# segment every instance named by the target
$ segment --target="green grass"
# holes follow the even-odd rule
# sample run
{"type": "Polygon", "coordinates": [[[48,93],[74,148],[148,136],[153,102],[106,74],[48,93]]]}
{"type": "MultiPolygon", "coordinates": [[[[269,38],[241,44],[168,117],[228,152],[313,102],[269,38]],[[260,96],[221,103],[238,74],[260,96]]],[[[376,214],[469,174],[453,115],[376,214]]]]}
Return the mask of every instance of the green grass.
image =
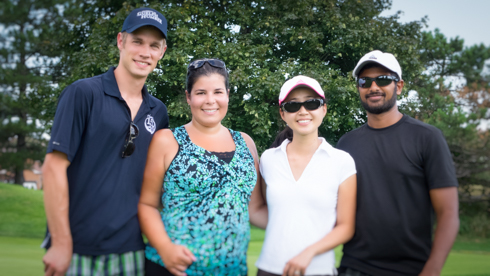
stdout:
{"type": "Polygon", "coordinates": [[[43,202],[43,195],[42,191],[30,190],[19,185],[15,185],[0,183],[0,236],[26,237],[31,238],[43,238],[45,233],[46,225],[46,221],[43,202]]]}
{"type": "MultiPolygon", "coordinates": [[[[476,238],[475,238],[458,237],[453,246],[451,250],[460,252],[465,251],[472,251],[477,252],[486,253],[490,254],[490,239],[476,238]]],[[[488,274],[490,275],[490,271],[488,274]]]]}
{"type": "Polygon", "coordinates": [[[441,275],[446,276],[486,276],[490,275],[490,253],[486,252],[458,251],[451,251],[449,256],[444,267],[441,275]]]}
{"type": "MultiPolygon", "coordinates": [[[[449,256],[443,269],[442,276],[490,276],[490,239],[474,239],[458,237],[449,256]]],[[[263,230],[253,227],[252,226],[251,235],[251,241],[249,247],[247,259],[249,270],[249,275],[256,275],[257,269],[255,263],[259,257],[263,238],[265,234],[263,230]]],[[[342,246],[335,248],[336,263],[338,267],[342,253],[342,246]]]]}
{"type": "MultiPolygon", "coordinates": [[[[44,250],[40,248],[41,239],[9,237],[0,237],[0,261],[1,275],[17,275],[21,276],[26,275],[41,275],[43,270],[42,259],[44,254],[44,250]]],[[[450,254],[442,273],[443,276],[486,276],[490,275],[490,250],[487,246],[484,251],[476,251],[454,250],[450,254]]],[[[248,255],[249,275],[256,275],[257,268],[255,267],[255,263],[259,255],[262,245],[262,241],[251,241],[249,247],[248,255]]],[[[339,260],[341,255],[341,248],[336,248],[336,259],[339,260]]],[[[463,247],[470,243],[471,242],[464,242],[463,247]]],[[[484,243],[490,243],[489,239],[484,243]]]]}
{"type": "MultiPolygon", "coordinates": [[[[0,275],[42,275],[43,268],[42,259],[45,251],[40,248],[46,225],[43,203],[42,192],[29,190],[17,185],[12,185],[0,183],[0,275]]],[[[443,271],[442,276],[477,276],[490,275],[490,239],[483,239],[458,237],[449,256],[443,271]]],[[[259,256],[265,232],[252,226],[251,233],[251,240],[248,252],[249,275],[256,275],[255,263],[259,256]]],[[[341,247],[335,249],[337,265],[342,253],[341,247]]]]}
{"type": "Polygon", "coordinates": [[[38,275],[42,275],[44,267],[42,262],[42,258],[44,254],[44,249],[40,248],[40,246],[42,239],[25,238],[17,237],[0,237],[0,274],[5,276],[16,275],[23,276],[38,275]]]}

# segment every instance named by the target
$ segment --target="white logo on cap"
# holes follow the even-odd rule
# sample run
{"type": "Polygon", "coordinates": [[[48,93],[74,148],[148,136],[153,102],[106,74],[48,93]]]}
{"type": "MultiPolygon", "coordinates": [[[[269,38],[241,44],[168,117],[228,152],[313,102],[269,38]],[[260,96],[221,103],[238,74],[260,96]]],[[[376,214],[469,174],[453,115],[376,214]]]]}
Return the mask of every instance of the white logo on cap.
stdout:
{"type": "Polygon", "coordinates": [[[147,10],[143,11],[139,11],[136,15],[141,17],[141,19],[147,19],[145,18],[153,19],[157,21],[161,24],[162,24],[162,20],[159,18],[157,13],[153,11],[147,10]]]}
{"type": "Polygon", "coordinates": [[[146,119],[145,120],[145,127],[149,133],[150,132],[152,134],[155,132],[156,128],[156,124],[153,117],[149,114],[148,114],[146,119]]]}
{"type": "Polygon", "coordinates": [[[377,59],[375,55],[373,55],[368,58],[370,59],[377,59]]]}

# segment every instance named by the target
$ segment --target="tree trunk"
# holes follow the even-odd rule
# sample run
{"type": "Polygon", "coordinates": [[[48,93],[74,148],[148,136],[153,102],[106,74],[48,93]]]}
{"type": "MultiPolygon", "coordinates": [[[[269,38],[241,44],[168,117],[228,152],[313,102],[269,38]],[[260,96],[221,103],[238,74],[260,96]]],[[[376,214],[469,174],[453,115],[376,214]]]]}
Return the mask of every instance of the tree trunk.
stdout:
{"type": "Polygon", "coordinates": [[[22,185],[24,182],[23,170],[23,166],[16,166],[14,170],[15,171],[15,175],[14,182],[15,184],[22,185]]]}
{"type": "MultiPolygon", "coordinates": [[[[14,183],[21,185],[24,183],[24,178],[23,173],[25,160],[20,161],[22,162],[16,164],[14,170],[15,174],[14,183]]],[[[16,151],[21,154],[24,152],[26,145],[26,141],[25,143],[26,138],[24,134],[17,134],[17,144],[16,151]]]]}

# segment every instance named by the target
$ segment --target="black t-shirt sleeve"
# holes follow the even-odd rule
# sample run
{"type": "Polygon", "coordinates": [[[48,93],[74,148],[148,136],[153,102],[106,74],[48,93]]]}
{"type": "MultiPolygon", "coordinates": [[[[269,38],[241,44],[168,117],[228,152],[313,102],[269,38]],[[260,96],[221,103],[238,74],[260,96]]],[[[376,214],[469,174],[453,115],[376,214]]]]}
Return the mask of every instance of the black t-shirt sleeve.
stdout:
{"type": "Polygon", "coordinates": [[[336,145],[336,148],[347,152],[347,153],[351,154],[351,153],[349,149],[349,144],[348,140],[350,140],[347,138],[348,134],[350,134],[352,133],[348,133],[346,134],[344,134],[338,141],[336,145]]]}
{"type": "Polygon", "coordinates": [[[444,137],[439,129],[434,129],[430,134],[425,137],[426,143],[423,156],[424,162],[424,168],[427,182],[429,186],[429,189],[448,187],[457,187],[458,183],[456,177],[455,170],[450,150],[444,137]]]}
{"type": "Polygon", "coordinates": [[[336,145],[336,148],[339,149],[346,151],[345,150],[344,148],[343,150],[343,145],[345,134],[344,134],[338,141],[336,145]]]}
{"type": "Polygon", "coordinates": [[[67,87],[60,96],[56,112],[52,129],[51,136],[47,151],[49,153],[55,150],[65,153],[67,156],[69,161],[72,162],[80,144],[88,118],[90,113],[91,99],[89,91],[83,91],[88,88],[84,88],[83,82],[77,82],[67,87]]]}

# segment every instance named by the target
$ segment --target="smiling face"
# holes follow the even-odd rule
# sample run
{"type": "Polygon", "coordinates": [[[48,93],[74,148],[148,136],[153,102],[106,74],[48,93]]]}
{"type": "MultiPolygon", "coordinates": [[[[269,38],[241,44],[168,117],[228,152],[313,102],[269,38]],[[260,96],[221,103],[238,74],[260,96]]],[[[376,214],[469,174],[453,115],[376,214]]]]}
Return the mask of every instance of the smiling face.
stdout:
{"type": "Polygon", "coordinates": [[[163,55],[167,47],[164,39],[160,31],[154,27],[150,26],[144,26],[131,33],[118,33],[117,44],[120,51],[120,59],[118,68],[121,68],[136,79],[145,78],[152,72],[163,55]]]}
{"type": "Polygon", "coordinates": [[[211,73],[213,74],[200,76],[194,83],[190,92],[186,91],[187,101],[191,109],[192,117],[193,122],[206,127],[212,127],[220,124],[222,120],[226,115],[228,107],[229,97],[225,82],[225,77],[217,73],[211,73]]]}
{"type": "MultiPolygon", "coordinates": [[[[303,106],[296,112],[286,112],[280,109],[280,114],[282,118],[293,131],[293,135],[318,135],[318,128],[321,124],[326,113],[327,110],[326,103],[319,108],[315,110],[308,110],[303,106]]],[[[302,87],[295,89],[289,93],[284,102],[303,102],[311,99],[322,98],[316,93],[308,88],[302,87]]]]}
{"type": "MultiPolygon", "coordinates": [[[[372,81],[371,87],[367,88],[358,87],[359,94],[361,103],[367,112],[373,114],[379,114],[387,112],[398,108],[396,106],[397,95],[400,95],[403,87],[403,80],[401,80],[397,82],[392,81],[389,85],[380,87],[376,82],[372,81]]],[[[366,77],[375,78],[379,76],[389,76],[393,73],[387,69],[383,67],[376,67],[368,68],[361,71],[358,78],[366,77]]]]}

